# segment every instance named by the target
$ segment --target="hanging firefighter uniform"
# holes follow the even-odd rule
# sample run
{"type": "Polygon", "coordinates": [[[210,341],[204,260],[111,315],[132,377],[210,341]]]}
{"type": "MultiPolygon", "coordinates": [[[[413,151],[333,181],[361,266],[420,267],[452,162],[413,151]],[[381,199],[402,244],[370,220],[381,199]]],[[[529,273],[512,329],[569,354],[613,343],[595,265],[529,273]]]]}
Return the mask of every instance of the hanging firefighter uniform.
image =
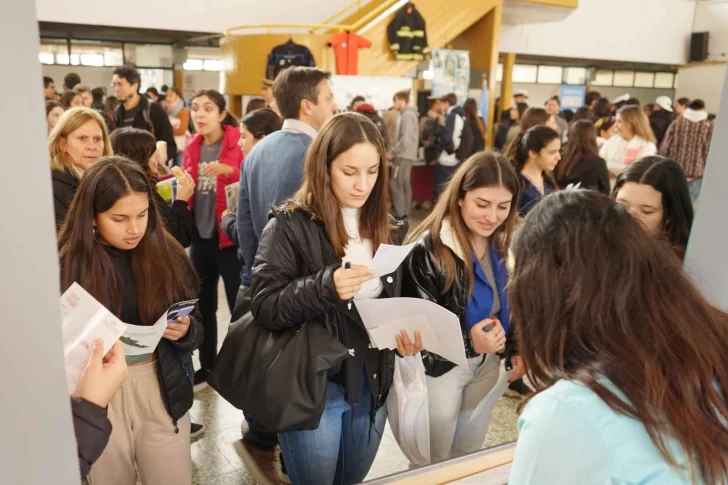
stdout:
{"type": "Polygon", "coordinates": [[[426,24],[424,19],[412,2],[408,2],[403,8],[398,11],[394,18],[389,24],[387,28],[388,39],[390,46],[390,50],[394,53],[397,60],[422,60],[429,52],[426,33],[426,24]]]}

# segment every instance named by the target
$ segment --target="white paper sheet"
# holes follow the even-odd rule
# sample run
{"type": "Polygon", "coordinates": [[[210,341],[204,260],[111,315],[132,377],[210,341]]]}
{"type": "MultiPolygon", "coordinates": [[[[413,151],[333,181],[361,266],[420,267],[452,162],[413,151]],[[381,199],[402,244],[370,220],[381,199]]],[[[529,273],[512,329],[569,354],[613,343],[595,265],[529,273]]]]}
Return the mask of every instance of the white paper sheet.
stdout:
{"type": "Polygon", "coordinates": [[[453,313],[435,303],[426,300],[413,298],[388,298],[386,299],[360,300],[353,300],[372,341],[372,345],[378,348],[396,349],[395,335],[403,329],[407,330],[410,338],[414,338],[414,330],[420,330],[424,349],[435,353],[460,366],[467,366],[467,362],[459,318],[453,313]]]}
{"type": "Polygon", "coordinates": [[[161,316],[153,326],[144,326],[128,324],[126,330],[120,338],[124,344],[127,363],[131,365],[149,360],[155,350],[161,339],[169,321],[175,322],[177,317],[189,315],[193,310],[197,300],[192,300],[174,304],[165,314],[161,316]]]}
{"type": "Polygon", "coordinates": [[[412,243],[404,246],[397,246],[385,244],[380,245],[376,253],[370,266],[375,270],[377,277],[381,277],[395,272],[409,254],[416,243],[412,243]]]}
{"type": "Polygon", "coordinates": [[[100,338],[103,342],[104,354],[106,354],[128,326],[122,322],[78,284],[74,283],[61,297],[60,301],[62,320],[62,332],[64,347],[64,356],[68,393],[72,394],[76,391],[79,379],[89,361],[94,342],[100,338]]]}

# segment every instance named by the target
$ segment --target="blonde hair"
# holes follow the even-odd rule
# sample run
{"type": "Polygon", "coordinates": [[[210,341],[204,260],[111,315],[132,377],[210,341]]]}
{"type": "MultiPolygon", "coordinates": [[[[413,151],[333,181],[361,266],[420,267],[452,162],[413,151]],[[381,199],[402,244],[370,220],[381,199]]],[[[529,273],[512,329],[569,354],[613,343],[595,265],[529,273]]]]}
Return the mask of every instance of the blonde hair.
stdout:
{"type": "Polygon", "coordinates": [[[80,95],[81,94],[85,92],[87,92],[91,93],[92,89],[89,86],[81,84],[79,84],[73,88],[73,92],[80,95]]]}
{"type": "Polygon", "coordinates": [[[91,120],[96,121],[99,125],[101,129],[104,143],[104,148],[102,156],[109,156],[113,154],[111,143],[109,137],[104,120],[98,112],[90,108],[82,107],[77,107],[65,111],[49,135],[48,144],[52,170],[64,171],[71,171],[80,177],[84,171],[75,164],[73,159],[61,148],[61,141],[65,139],[72,133],[91,120]]]}
{"type": "Polygon", "coordinates": [[[635,105],[628,105],[621,108],[617,113],[620,117],[621,121],[629,125],[634,135],[652,143],[656,143],[656,138],[649,124],[649,120],[641,108],[635,105]]]}

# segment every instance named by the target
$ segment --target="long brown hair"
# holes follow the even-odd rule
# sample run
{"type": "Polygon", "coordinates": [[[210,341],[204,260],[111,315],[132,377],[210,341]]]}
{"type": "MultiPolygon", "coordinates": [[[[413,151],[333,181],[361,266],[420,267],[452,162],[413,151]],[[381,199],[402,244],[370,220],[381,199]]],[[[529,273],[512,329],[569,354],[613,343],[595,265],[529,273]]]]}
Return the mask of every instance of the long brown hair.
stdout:
{"type": "MultiPolygon", "coordinates": [[[[518,179],[511,165],[503,155],[490,151],[475,154],[461,164],[448,183],[431,213],[414,231],[407,239],[407,243],[415,241],[428,231],[432,234],[433,249],[438,265],[444,270],[445,284],[442,293],[447,292],[455,282],[456,273],[456,258],[443,243],[440,236],[444,220],[449,220],[457,243],[465,251],[472,247],[468,229],[462,217],[459,203],[469,191],[484,187],[500,186],[512,193],[511,207],[507,218],[494,232],[489,239],[503,259],[507,257],[512,234],[516,224],[519,195],[520,191],[518,179]]],[[[472,292],[474,281],[473,267],[469,262],[466,266],[470,291],[472,292]]]]}
{"type": "Polygon", "coordinates": [[[607,197],[594,191],[568,190],[547,196],[530,212],[513,247],[515,266],[510,278],[509,297],[518,344],[532,383],[540,393],[562,379],[580,382],[598,395],[614,412],[634,418],[644,426],[653,443],[667,463],[674,467],[679,466],[670,448],[669,439],[676,439],[685,453],[693,482],[699,476],[705,484],[725,483],[728,470],[728,367],[724,352],[728,345],[728,315],[712,307],[694,286],[667,245],[652,237],[620,206],[607,197]],[[622,400],[602,379],[607,378],[628,400],[622,400]]]}
{"type": "Polygon", "coordinates": [[[482,119],[478,114],[478,108],[476,100],[473,98],[468,98],[463,105],[464,115],[465,113],[465,119],[474,123],[475,123],[480,134],[480,138],[483,139],[485,138],[485,131],[486,127],[482,119]]]}
{"type": "Polygon", "coordinates": [[[149,132],[145,130],[129,127],[123,127],[112,132],[110,136],[112,147],[115,154],[128,159],[139,164],[148,176],[151,183],[156,184],[158,180],[158,176],[151,168],[149,163],[152,156],[157,149],[156,141],[153,135],[149,132]]]}
{"type": "Polygon", "coordinates": [[[654,133],[650,127],[649,120],[642,109],[638,106],[628,105],[619,109],[617,113],[620,118],[621,123],[629,125],[634,135],[639,137],[649,142],[656,143],[656,139],[654,133]]]}
{"type": "Polygon", "coordinates": [[[307,152],[302,187],[283,206],[284,210],[291,211],[301,209],[310,213],[314,218],[323,222],[338,257],[344,256],[349,237],[344,224],[340,206],[331,189],[331,166],[335,159],[357,144],[366,143],[372,144],[380,154],[380,167],[378,176],[372,191],[360,211],[360,237],[371,240],[375,252],[381,243],[391,243],[390,227],[388,211],[389,201],[389,177],[385,146],[380,132],[376,125],[363,115],[348,112],[336,115],[323,126],[307,152]]]}
{"type": "Polygon", "coordinates": [[[596,130],[591,121],[585,120],[581,120],[572,124],[569,133],[568,142],[562,158],[555,168],[554,173],[556,179],[559,183],[570,178],[583,160],[597,158],[599,157],[599,149],[597,143],[597,137],[596,130]]]}
{"type": "Polygon", "coordinates": [[[526,131],[534,127],[539,126],[546,125],[551,116],[544,108],[538,107],[530,107],[522,114],[519,124],[519,130],[517,134],[513,139],[509,145],[505,148],[504,153],[507,159],[513,162],[519,149],[523,137],[526,131]]]}
{"type": "Polygon", "coordinates": [[[139,313],[144,325],[151,325],[175,302],[192,298],[197,294],[197,284],[194,270],[182,247],[167,233],[152,197],[152,190],[147,176],[138,164],[121,157],[106,157],[95,163],[85,174],[81,181],[59,234],[59,255],[61,267],[61,292],[76,282],[116,315],[121,316],[121,287],[111,258],[94,232],[94,222],[97,214],[108,211],[120,198],[135,193],[145,193],[149,200],[148,221],[146,231],[137,247],[131,251],[131,265],[137,288],[139,313]]]}

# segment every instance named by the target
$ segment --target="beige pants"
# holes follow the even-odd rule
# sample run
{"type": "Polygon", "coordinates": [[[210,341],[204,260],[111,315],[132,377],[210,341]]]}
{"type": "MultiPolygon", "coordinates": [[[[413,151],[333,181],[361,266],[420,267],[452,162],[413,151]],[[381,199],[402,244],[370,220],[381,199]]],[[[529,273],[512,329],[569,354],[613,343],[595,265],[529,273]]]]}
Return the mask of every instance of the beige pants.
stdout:
{"type": "Polygon", "coordinates": [[[92,466],[89,478],[90,485],[137,485],[136,463],[142,485],[191,485],[190,417],[188,413],[177,422],[179,432],[175,434],[175,426],[164,405],[157,375],[156,361],[129,367],[129,377],[114,396],[108,408],[108,417],[113,427],[109,442],[98,461],[92,466]]]}

